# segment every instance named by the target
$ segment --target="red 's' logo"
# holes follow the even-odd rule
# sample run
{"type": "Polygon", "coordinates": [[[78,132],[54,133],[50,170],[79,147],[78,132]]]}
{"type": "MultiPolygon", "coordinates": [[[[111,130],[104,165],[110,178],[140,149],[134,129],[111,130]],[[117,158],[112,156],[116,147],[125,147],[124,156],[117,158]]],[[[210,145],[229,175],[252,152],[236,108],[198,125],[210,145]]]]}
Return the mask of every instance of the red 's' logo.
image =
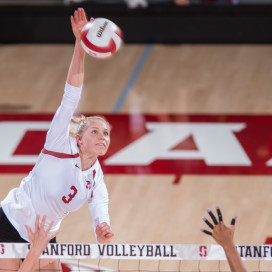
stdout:
{"type": "Polygon", "coordinates": [[[1,246],[0,253],[2,256],[5,252],[5,248],[3,244],[0,245],[1,246]]]}
{"type": "Polygon", "coordinates": [[[204,245],[203,245],[199,247],[199,253],[200,257],[206,257],[207,255],[207,247],[204,245]]]}

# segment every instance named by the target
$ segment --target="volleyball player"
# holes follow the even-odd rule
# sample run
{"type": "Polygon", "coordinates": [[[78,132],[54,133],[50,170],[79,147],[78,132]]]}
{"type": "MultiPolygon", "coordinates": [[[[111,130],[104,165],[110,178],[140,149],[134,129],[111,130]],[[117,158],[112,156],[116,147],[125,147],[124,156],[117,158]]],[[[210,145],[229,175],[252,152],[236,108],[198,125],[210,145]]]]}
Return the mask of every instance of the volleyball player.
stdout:
{"type": "MultiPolygon", "coordinates": [[[[80,43],[81,30],[88,21],[84,10],[80,7],[71,18],[72,29],[76,40],[73,54],[67,77],[63,98],[60,106],[56,112],[46,137],[45,144],[32,171],[21,182],[20,186],[11,190],[1,203],[0,216],[0,242],[29,242],[28,235],[25,225],[29,226],[33,231],[35,227],[36,215],[47,216],[43,226],[47,229],[50,225],[50,221],[55,221],[48,234],[55,233],[60,227],[62,219],[70,212],[78,209],[87,201],[91,212],[96,236],[99,243],[109,243],[114,235],[110,227],[108,208],[108,193],[103,178],[103,173],[99,163],[98,158],[106,153],[110,143],[110,125],[103,117],[91,117],[78,119],[78,128],[74,138],[69,136],[69,128],[71,119],[76,108],[83,88],[85,53],[80,43]]],[[[0,259],[0,269],[19,270],[18,259],[0,259]]],[[[49,271],[57,269],[58,261],[40,260],[41,265],[49,271]]],[[[56,242],[55,236],[50,242],[56,242]]]]}
{"type": "Polygon", "coordinates": [[[235,217],[231,220],[231,224],[230,226],[226,226],[223,221],[223,217],[220,208],[217,206],[216,208],[218,216],[218,220],[210,209],[207,210],[214,224],[210,223],[205,217],[203,219],[206,224],[211,228],[212,232],[207,230],[201,229],[201,231],[207,234],[212,236],[218,244],[222,246],[224,250],[226,256],[230,267],[232,272],[247,272],[247,270],[244,265],[239,255],[234,243],[233,239],[235,227],[236,217],[235,217]]]}
{"type": "Polygon", "coordinates": [[[26,226],[28,234],[29,239],[31,244],[31,247],[27,255],[18,272],[33,272],[38,261],[40,256],[47,246],[49,242],[57,233],[54,233],[49,235],[49,232],[54,223],[52,220],[51,222],[47,228],[46,230],[44,226],[46,220],[46,216],[45,215],[42,219],[41,224],[40,223],[40,217],[38,214],[36,217],[35,226],[35,230],[33,233],[31,228],[27,225],[26,226]]]}

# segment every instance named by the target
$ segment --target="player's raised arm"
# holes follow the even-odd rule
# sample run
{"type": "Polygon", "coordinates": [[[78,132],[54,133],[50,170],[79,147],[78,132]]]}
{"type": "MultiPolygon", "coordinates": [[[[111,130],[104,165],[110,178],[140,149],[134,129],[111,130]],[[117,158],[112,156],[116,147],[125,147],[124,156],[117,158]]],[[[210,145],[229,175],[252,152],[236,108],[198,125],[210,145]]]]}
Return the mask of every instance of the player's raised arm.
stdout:
{"type": "Polygon", "coordinates": [[[235,223],[236,217],[233,218],[230,226],[226,226],[223,221],[223,217],[221,211],[219,207],[215,208],[217,209],[218,220],[212,212],[211,210],[207,210],[213,222],[212,224],[207,218],[206,220],[205,216],[203,219],[205,223],[209,226],[212,231],[208,231],[203,229],[201,229],[201,231],[207,234],[212,236],[218,244],[222,246],[224,250],[230,267],[232,272],[247,272],[247,270],[244,265],[239,255],[234,243],[233,239],[235,227],[235,223]]]}
{"type": "Polygon", "coordinates": [[[87,19],[84,9],[80,8],[79,9],[75,11],[73,16],[71,16],[71,24],[74,36],[75,36],[75,46],[73,55],[71,63],[69,69],[67,77],[67,83],[73,86],[78,87],[82,86],[83,85],[84,77],[84,68],[85,56],[86,54],[82,47],[80,42],[81,38],[81,31],[84,25],[88,22],[87,19]]]}
{"type": "Polygon", "coordinates": [[[19,272],[31,272],[35,270],[35,266],[41,254],[46,247],[49,242],[57,233],[49,234],[49,230],[50,230],[54,222],[52,221],[46,229],[45,226],[46,217],[45,215],[42,219],[41,224],[40,223],[40,217],[41,216],[37,215],[35,225],[35,232],[33,233],[30,227],[27,224],[26,226],[31,246],[30,250],[23,263],[18,271],[19,272]]]}

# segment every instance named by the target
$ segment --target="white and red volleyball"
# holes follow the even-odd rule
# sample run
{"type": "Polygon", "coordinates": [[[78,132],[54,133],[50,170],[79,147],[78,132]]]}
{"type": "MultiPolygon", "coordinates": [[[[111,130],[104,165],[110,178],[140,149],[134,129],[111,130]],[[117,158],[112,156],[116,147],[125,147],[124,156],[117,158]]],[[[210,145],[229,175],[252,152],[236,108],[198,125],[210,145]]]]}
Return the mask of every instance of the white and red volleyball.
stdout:
{"type": "Polygon", "coordinates": [[[105,18],[97,18],[92,21],[88,22],[83,28],[81,34],[81,43],[83,48],[87,54],[95,58],[99,59],[103,59],[108,58],[112,56],[119,50],[121,46],[123,41],[123,37],[121,29],[117,25],[111,21],[105,18]]]}

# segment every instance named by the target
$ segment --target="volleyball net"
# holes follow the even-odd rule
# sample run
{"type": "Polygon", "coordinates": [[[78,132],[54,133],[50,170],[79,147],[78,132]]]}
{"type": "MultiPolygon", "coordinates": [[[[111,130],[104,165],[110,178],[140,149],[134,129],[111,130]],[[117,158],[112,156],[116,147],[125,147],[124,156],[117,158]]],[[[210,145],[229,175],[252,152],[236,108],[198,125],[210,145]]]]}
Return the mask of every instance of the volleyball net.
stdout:
{"type": "MultiPolygon", "coordinates": [[[[60,259],[63,271],[67,272],[70,271],[211,271],[230,271],[223,248],[218,245],[213,245],[171,244],[102,244],[62,243],[55,244],[49,244],[40,257],[40,259],[60,259]]],[[[272,245],[237,245],[236,247],[239,254],[249,271],[272,271],[272,245]]],[[[24,243],[2,243],[0,246],[0,258],[12,258],[21,259],[26,257],[31,245],[24,243]]]]}

